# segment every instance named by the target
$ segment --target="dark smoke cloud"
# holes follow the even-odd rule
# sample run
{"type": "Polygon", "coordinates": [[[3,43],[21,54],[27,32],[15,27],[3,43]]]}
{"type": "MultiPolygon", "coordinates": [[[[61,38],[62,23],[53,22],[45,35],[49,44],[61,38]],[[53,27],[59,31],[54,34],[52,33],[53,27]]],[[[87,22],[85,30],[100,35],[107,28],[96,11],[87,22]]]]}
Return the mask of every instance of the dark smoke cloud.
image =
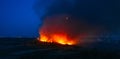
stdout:
{"type": "Polygon", "coordinates": [[[120,11],[120,7],[117,2],[118,1],[108,0],[97,0],[99,1],[93,0],[38,0],[36,4],[35,3],[35,8],[36,12],[43,21],[47,16],[62,14],[66,14],[73,15],[71,16],[77,18],[77,20],[83,21],[90,25],[94,26],[95,27],[101,27],[101,29],[104,29],[106,31],[105,34],[107,33],[107,35],[110,34],[108,35],[113,34],[113,35],[115,34],[119,35],[120,31],[119,32],[120,28],[119,26],[120,24],[120,14],[119,9],[120,11]]]}

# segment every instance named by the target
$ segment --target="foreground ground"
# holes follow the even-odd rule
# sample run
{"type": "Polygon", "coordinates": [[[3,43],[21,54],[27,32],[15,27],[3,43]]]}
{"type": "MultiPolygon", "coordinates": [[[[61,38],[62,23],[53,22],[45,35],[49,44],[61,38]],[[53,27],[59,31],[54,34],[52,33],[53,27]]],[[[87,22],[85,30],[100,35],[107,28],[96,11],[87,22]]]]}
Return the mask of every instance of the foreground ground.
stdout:
{"type": "Polygon", "coordinates": [[[34,38],[1,38],[0,41],[0,59],[108,59],[106,58],[113,59],[120,59],[120,50],[119,48],[120,46],[116,46],[120,44],[116,43],[118,44],[106,43],[102,43],[94,44],[94,46],[88,46],[90,47],[86,46],[87,47],[81,46],[63,46],[58,44],[44,43],[39,42],[34,38]]]}

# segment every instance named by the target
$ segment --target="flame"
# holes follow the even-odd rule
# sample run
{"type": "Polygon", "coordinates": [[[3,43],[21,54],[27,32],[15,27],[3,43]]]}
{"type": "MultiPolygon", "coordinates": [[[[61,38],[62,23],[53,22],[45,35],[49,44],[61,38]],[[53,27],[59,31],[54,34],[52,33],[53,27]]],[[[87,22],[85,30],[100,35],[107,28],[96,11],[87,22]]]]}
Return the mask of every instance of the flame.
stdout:
{"type": "Polygon", "coordinates": [[[75,45],[77,43],[75,41],[68,39],[66,35],[57,34],[51,35],[51,38],[49,38],[46,36],[41,34],[41,36],[38,40],[42,42],[47,42],[54,43],[52,42],[57,43],[64,45],[75,45]]]}
{"type": "Polygon", "coordinates": [[[56,43],[57,42],[64,45],[66,44],[69,45],[74,45],[76,43],[74,41],[68,40],[66,36],[65,35],[61,35],[60,34],[56,35],[53,35],[53,40],[54,38],[56,43]]]}
{"type": "Polygon", "coordinates": [[[41,27],[39,32],[40,36],[39,36],[38,40],[42,42],[57,43],[63,45],[76,45],[84,43],[84,39],[87,35],[88,37],[89,31],[90,33],[91,34],[96,32],[93,31],[93,27],[92,27],[88,25],[84,22],[82,22],[79,20],[74,20],[74,16],[73,18],[68,16],[69,15],[55,15],[45,18],[45,20],[43,20],[43,22],[42,27],[41,27]]]}
{"type": "Polygon", "coordinates": [[[45,42],[49,41],[48,40],[48,38],[47,37],[42,35],[40,41],[45,42]]]}

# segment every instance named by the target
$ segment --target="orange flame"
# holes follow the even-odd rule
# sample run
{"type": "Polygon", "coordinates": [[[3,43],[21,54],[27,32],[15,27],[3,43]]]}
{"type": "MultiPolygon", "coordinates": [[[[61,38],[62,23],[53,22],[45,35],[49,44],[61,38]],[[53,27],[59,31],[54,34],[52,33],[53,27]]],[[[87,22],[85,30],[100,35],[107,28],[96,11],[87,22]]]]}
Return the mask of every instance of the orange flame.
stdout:
{"type": "Polygon", "coordinates": [[[68,45],[73,45],[77,44],[77,41],[70,38],[70,37],[68,33],[69,32],[71,31],[67,31],[70,29],[71,25],[68,25],[70,22],[68,18],[70,18],[66,15],[59,15],[61,16],[57,16],[53,17],[55,16],[51,17],[47,17],[43,22],[43,24],[41,28],[39,34],[40,32],[40,38],[38,40],[42,42],[59,43],[57,44],[68,45]]]}
{"type": "Polygon", "coordinates": [[[43,42],[58,43],[64,45],[75,45],[79,44],[84,43],[84,39],[82,38],[86,38],[84,37],[90,33],[87,34],[87,32],[94,33],[94,31],[91,31],[92,29],[90,26],[83,22],[81,22],[78,20],[74,20],[74,18],[70,17],[67,15],[57,15],[48,17],[44,20],[43,19],[43,23],[42,27],[41,27],[39,32],[40,36],[38,39],[39,41],[43,42]]]}
{"type": "Polygon", "coordinates": [[[75,45],[77,43],[75,41],[68,39],[66,35],[57,34],[53,35],[52,34],[50,38],[49,38],[46,36],[41,34],[41,38],[40,36],[39,41],[43,42],[47,42],[54,43],[52,42],[57,43],[64,45],[75,45]]]}

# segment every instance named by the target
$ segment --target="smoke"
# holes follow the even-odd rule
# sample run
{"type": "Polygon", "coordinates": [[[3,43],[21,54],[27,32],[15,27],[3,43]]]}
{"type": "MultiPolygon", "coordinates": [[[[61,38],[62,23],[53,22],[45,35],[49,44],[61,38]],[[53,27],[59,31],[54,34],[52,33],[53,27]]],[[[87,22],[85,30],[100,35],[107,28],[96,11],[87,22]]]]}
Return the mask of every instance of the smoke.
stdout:
{"type": "Polygon", "coordinates": [[[49,32],[51,32],[54,30],[60,31],[64,30],[64,31],[62,32],[66,32],[68,33],[70,37],[74,37],[84,33],[88,35],[88,34],[91,35],[108,36],[115,35],[119,35],[120,33],[119,29],[120,29],[119,25],[120,21],[119,20],[120,18],[117,10],[116,12],[115,10],[120,9],[120,8],[117,4],[116,6],[114,1],[110,1],[106,0],[105,1],[101,0],[100,1],[90,0],[91,1],[87,0],[38,0],[36,4],[35,3],[35,8],[36,12],[42,21],[43,25],[42,23],[43,26],[44,22],[49,24],[46,25],[50,26],[52,22],[54,26],[56,24],[57,27],[52,27],[51,31],[49,29],[49,32]],[[67,22],[68,22],[66,26],[63,25],[66,20],[65,19],[66,16],[71,19],[67,20],[67,22]],[[59,25],[60,21],[62,25],[59,26],[59,25]],[[66,27],[64,29],[61,27],[66,27]],[[60,28],[61,28],[63,29],[61,30],[60,28]]]}

